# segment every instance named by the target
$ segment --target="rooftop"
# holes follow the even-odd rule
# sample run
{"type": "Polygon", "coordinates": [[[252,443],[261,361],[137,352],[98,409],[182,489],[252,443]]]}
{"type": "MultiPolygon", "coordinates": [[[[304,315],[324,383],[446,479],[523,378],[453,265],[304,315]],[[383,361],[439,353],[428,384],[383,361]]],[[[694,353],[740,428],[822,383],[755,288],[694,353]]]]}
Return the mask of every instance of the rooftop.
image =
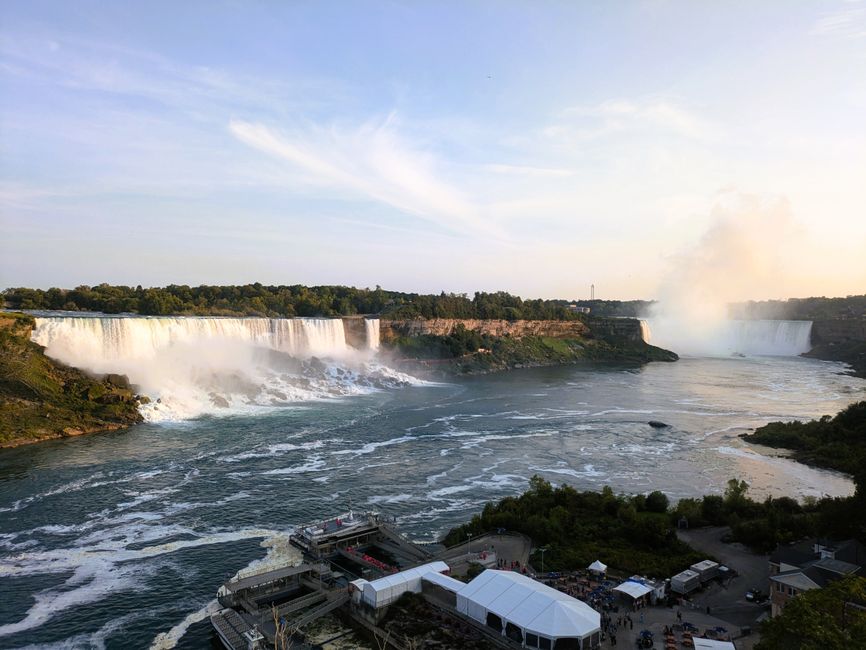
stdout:
{"type": "Polygon", "coordinates": [[[241,579],[226,582],[224,586],[229,592],[236,592],[272,583],[286,578],[305,573],[310,572],[314,567],[308,564],[303,564],[299,565],[286,567],[252,575],[241,579]]]}
{"type": "Polygon", "coordinates": [[[771,580],[802,591],[818,588],[823,585],[817,583],[808,576],[801,570],[797,569],[792,571],[782,573],[771,577],[771,580]]]}

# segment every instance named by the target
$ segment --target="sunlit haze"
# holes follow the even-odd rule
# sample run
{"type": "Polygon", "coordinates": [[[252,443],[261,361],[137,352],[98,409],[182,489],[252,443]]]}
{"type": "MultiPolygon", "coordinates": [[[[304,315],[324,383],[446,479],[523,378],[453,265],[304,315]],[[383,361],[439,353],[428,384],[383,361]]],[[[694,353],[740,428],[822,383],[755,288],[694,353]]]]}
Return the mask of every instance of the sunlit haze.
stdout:
{"type": "Polygon", "coordinates": [[[0,287],[94,284],[344,284],[423,292],[504,290],[530,297],[587,298],[592,283],[599,298],[656,298],[717,306],[723,300],[863,293],[866,280],[866,2],[781,0],[774,2],[635,2],[625,3],[435,2],[322,3],[308,2],[4,2],[0,8],[0,287]]]}

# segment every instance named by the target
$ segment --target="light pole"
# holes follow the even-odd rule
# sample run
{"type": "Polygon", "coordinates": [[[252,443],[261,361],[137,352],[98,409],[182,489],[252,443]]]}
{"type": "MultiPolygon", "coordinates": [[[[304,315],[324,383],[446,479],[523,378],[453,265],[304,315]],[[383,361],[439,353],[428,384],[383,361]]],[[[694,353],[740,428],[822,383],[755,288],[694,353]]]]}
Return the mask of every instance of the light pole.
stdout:
{"type": "Polygon", "coordinates": [[[467,558],[471,557],[471,540],[472,536],[471,533],[468,533],[468,543],[467,558]]]}
{"type": "Polygon", "coordinates": [[[538,549],[541,554],[541,573],[544,574],[544,554],[547,549],[545,548],[547,547],[543,547],[538,549]]]}

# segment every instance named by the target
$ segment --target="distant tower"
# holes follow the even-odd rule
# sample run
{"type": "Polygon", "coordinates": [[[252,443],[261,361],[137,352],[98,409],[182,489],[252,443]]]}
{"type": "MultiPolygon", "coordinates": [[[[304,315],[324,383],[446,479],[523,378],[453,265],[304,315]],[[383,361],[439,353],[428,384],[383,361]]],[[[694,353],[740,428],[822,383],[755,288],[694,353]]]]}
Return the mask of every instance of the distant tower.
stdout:
{"type": "Polygon", "coordinates": [[[593,300],[595,299],[594,292],[594,284],[591,284],[591,300],[593,300]]]}

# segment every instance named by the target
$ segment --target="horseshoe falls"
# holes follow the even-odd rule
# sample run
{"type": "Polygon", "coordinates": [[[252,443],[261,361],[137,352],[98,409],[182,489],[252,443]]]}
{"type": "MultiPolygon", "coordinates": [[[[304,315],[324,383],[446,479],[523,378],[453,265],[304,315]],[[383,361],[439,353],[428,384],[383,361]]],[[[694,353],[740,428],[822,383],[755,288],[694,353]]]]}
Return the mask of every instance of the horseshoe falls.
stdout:
{"type": "Polygon", "coordinates": [[[640,321],[642,334],[645,341],[688,356],[724,356],[739,355],[762,356],[796,356],[811,350],[812,321],[776,320],[730,320],[708,323],[691,323],[664,317],[655,317],[640,321]]]}

